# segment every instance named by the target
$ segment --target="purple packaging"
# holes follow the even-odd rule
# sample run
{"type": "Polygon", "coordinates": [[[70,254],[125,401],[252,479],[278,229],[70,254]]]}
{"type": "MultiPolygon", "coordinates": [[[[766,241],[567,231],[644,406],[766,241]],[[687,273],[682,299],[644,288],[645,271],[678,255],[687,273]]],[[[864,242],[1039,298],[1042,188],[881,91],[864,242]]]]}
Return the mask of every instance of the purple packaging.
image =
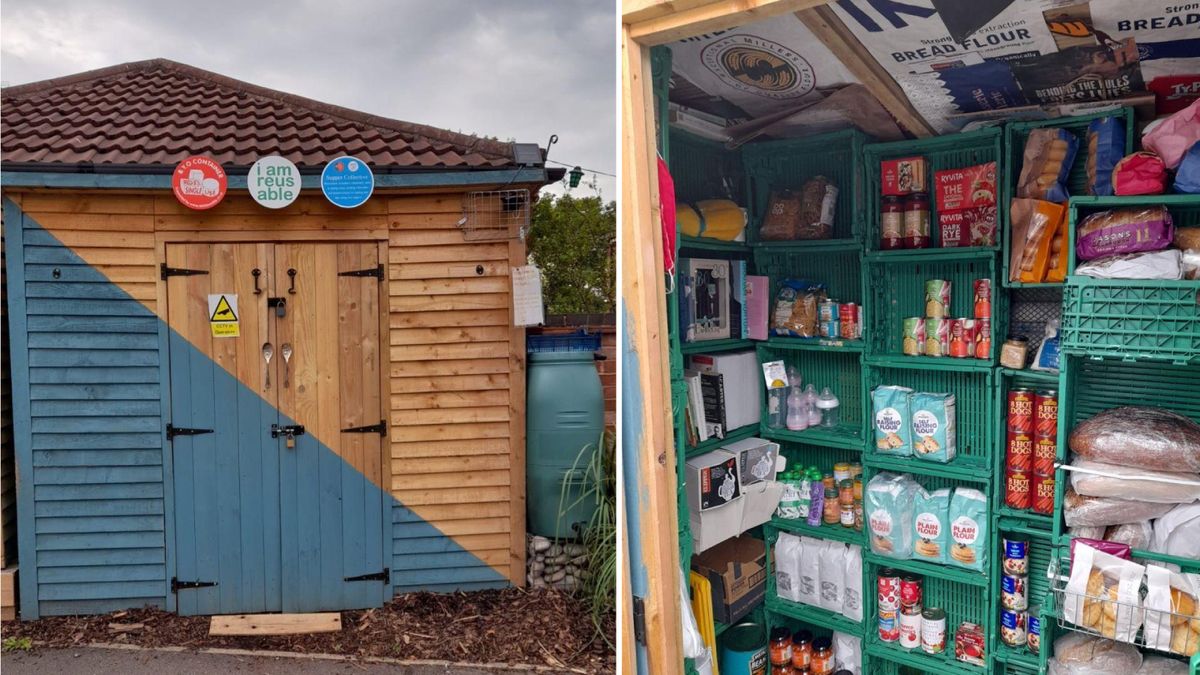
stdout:
{"type": "Polygon", "coordinates": [[[1168,210],[1163,205],[1143,208],[1115,210],[1092,214],[1086,218],[1077,226],[1076,256],[1083,261],[1109,256],[1163,250],[1171,244],[1174,234],[1173,220],[1168,210]]]}
{"type": "Polygon", "coordinates": [[[1074,558],[1074,550],[1077,543],[1081,543],[1087,546],[1126,560],[1130,560],[1132,548],[1128,544],[1085,538],[1072,538],[1070,544],[1070,551],[1072,559],[1074,558]]]}

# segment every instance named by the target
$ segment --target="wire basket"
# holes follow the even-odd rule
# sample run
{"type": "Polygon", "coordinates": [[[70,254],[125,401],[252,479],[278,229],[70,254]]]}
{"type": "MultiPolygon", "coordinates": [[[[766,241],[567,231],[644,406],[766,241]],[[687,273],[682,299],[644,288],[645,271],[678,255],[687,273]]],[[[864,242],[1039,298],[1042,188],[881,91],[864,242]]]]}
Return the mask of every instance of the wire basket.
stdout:
{"type": "Polygon", "coordinates": [[[1191,630],[1190,626],[1200,626],[1200,618],[1194,615],[1162,610],[1147,610],[1143,603],[1146,592],[1144,581],[1138,591],[1137,602],[1116,600],[1107,593],[1107,587],[1096,594],[1080,593],[1067,588],[1070,575],[1070,559],[1051,558],[1047,573],[1057,604],[1057,624],[1059,628],[1110,639],[1121,636],[1123,641],[1142,648],[1176,656],[1191,656],[1200,651],[1200,632],[1191,630]],[[1150,626],[1158,630],[1158,639],[1151,642],[1148,632],[1150,626]],[[1070,620],[1072,613],[1084,620],[1078,623],[1070,620]]]}
{"type": "Polygon", "coordinates": [[[463,215],[458,224],[467,241],[499,241],[513,239],[525,239],[531,221],[530,194],[528,189],[506,189],[491,191],[472,191],[464,196],[463,215]]]}

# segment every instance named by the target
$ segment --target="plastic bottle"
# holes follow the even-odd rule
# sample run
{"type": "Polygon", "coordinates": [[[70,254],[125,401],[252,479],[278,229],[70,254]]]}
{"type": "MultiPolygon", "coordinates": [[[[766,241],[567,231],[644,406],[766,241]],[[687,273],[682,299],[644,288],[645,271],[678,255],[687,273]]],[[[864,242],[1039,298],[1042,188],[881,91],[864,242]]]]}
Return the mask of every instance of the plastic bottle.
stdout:
{"type": "Polygon", "coordinates": [[[823,518],[825,490],[820,472],[814,469],[810,471],[808,476],[810,483],[810,508],[806,521],[809,526],[820,526],[823,518]]]}
{"type": "Polygon", "coordinates": [[[792,473],[797,496],[796,513],[797,519],[806,520],[808,517],[811,505],[810,488],[810,482],[807,471],[801,468],[793,469],[792,473]]]}
{"type": "Polygon", "coordinates": [[[821,412],[817,407],[818,395],[814,385],[810,382],[804,390],[804,408],[807,414],[807,426],[812,427],[819,425],[821,421],[821,412]]]}
{"type": "Polygon", "coordinates": [[[800,385],[798,379],[795,384],[790,387],[786,402],[787,406],[786,425],[789,430],[796,431],[800,431],[805,429],[811,424],[809,416],[805,407],[805,395],[800,385]]]}
{"type": "Polygon", "coordinates": [[[787,409],[787,388],[776,388],[768,390],[768,411],[767,424],[769,428],[776,429],[781,429],[786,425],[787,409]]]}
{"type": "Polygon", "coordinates": [[[839,423],[839,400],[832,392],[829,387],[824,387],[816,403],[816,407],[820,412],[820,426],[827,428],[836,427],[839,423]]]}

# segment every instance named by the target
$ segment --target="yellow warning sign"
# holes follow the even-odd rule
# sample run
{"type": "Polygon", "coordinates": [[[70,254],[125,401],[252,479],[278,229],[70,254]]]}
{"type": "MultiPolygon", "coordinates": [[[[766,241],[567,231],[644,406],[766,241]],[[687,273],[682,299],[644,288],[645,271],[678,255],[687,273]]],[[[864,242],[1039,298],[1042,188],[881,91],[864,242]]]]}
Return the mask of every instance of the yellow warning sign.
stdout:
{"type": "Polygon", "coordinates": [[[214,338],[240,337],[240,325],[238,315],[237,294],[209,294],[208,299],[208,305],[210,321],[211,333],[214,338]]]}

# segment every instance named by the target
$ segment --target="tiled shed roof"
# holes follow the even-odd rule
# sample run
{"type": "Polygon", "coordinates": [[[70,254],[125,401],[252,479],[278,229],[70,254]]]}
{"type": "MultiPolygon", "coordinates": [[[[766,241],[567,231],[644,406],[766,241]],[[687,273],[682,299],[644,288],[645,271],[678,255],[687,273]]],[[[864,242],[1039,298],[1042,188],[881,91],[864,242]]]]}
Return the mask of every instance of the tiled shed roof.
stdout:
{"type": "Polygon", "coordinates": [[[278,153],[301,167],[316,168],[342,153],[363,158],[378,169],[434,170],[503,167],[514,165],[510,144],[367,114],[247,83],[173,61],[156,59],[124,64],[55,79],[4,88],[0,93],[0,149],[5,163],[53,165],[135,166],[174,165],[190,154],[208,154],[227,167],[248,167],[261,156],[278,153]]]}

